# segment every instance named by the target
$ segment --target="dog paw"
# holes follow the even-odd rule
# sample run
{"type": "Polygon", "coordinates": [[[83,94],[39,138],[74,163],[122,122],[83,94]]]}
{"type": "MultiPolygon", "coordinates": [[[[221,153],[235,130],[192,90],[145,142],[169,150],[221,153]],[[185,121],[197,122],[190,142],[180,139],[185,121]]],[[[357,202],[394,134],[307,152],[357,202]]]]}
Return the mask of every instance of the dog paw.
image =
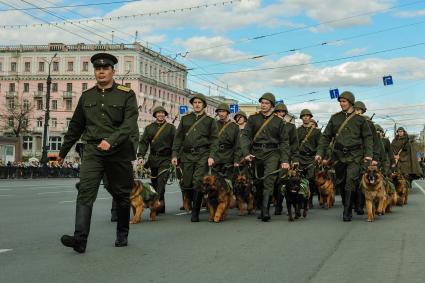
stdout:
{"type": "Polygon", "coordinates": [[[289,223],[290,222],[294,222],[294,218],[288,218],[289,223]]]}

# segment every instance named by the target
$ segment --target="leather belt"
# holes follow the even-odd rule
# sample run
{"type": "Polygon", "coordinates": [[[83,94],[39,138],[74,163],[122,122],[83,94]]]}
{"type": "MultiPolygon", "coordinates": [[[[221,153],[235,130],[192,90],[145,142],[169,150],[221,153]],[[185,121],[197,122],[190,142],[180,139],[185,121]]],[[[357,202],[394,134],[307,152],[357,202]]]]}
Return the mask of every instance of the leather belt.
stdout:
{"type": "Polygon", "coordinates": [[[278,144],[272,143],[253,143],[253,148],[270,149],[276,149],[278,148],[278,144]]]}

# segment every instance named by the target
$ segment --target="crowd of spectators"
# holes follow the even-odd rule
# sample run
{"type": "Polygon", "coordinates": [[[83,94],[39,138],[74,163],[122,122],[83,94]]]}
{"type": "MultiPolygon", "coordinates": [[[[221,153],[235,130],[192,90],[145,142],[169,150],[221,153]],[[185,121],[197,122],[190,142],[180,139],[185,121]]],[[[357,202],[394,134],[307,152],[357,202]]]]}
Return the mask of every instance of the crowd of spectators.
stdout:
{"type": "Polygon", "coordinates": [[[37,161],[15,162],[10,162],[5,163],[0,159],[0,179],[19,179],[42,178],[78,178],[80,169],[80,163],[76,161],[72,162],[64,162],[61,166],[56,162],[50,162],[45,165],[41,164],[37,161]]]}

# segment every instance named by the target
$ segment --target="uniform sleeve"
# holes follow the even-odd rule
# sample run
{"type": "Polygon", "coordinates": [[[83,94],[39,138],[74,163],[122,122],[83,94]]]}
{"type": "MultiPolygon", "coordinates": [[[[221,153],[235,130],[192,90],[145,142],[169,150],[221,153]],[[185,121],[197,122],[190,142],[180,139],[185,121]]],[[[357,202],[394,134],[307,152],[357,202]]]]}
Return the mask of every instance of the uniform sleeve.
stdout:
{"type": "Polygon", "coordinates": [[[140,158],[144,158],[149,147],[150,142],[149,139],[149,135],[148,130],[149,132],[149,127],[146,127],[144,132],[142,136],[139,141],[138,153],[138,157],[140,158]]]}
{"type": "Polygon", "coordinates": [[[373,138],[371,130],[366,120],[363,121],[361,131],[362,135],[362,139],[364,148],[364,153],[365,157],[373,157],[373,138]]]}
{"type": "Polygon", "coordinates": [[[250,116],[246,124],[243,132],[240,138],[241,138],[240,142],[241,152],[243,156],[242,157],[242,158],[247,156],[251,153],[250,152],[252,141],[254,131],[253,126],[253,118],[254,117],[250,116]]]}
{"type": "Polygon", "coordinates": [[[218,129],[217,124],[215,120],[211,118],[210,127],[210,142],[211,140],[210,148],[210,152],[209,157],[214,159],[215,156],[218,151],[218,144],[219,140],[218,133],[218,129]]]}
{"type": "Polygon", "coordinates": [[[172,147],[172,156],[173,158],[177,158],[184,140],[183,126],[182,126],[184,117],[183,119],[183,116],[175,133],[175,134],[172,147]]]}
{"type": "Polygon", "coordinates": [[[290,153],[289,135],[289,131],[287,126],[286,126],[284,121],[282,119],[281,124],[279,131],[279,144],[280,162],[283,163],[289,163],[290,153]]]}
{"type": "Polygon", "coordinates": [[[293,126],[291,126],[291,132],[290,139],[291,161],[294,162],[299,162],[299,142],[296,128],[293,124],[293,126]]]}
{"type": "Polygon", "coordinates": [[[331,141],[334,136],[333,133],[332,128],[333,130],[332,116],[325,129],[325,130],[321,136],[318,147],[317,154],[323,158],[327,152],[331,141]]]}
{"type": "Polygon", "coordinates": [[[234,155],[234,163],[239,163],[240,159],[241,159],[240,155],[238,151],[239,151],[240,139],[240,130],[238,126],[236,125],[235,124],[234,137],[233,149],[234,155]]]}
{"type": "Polygon", "coordinates": [[[84,112],[82,104],[82,100],[83,96],[81,96],[79,100],[76,108],[74,112],[68,128],[68,130],[64,137],[64,141],[61,148],[59,155],[61,158],[65,158],[71,148],[80,138],[85,129],[86,121],[84,112]]]}

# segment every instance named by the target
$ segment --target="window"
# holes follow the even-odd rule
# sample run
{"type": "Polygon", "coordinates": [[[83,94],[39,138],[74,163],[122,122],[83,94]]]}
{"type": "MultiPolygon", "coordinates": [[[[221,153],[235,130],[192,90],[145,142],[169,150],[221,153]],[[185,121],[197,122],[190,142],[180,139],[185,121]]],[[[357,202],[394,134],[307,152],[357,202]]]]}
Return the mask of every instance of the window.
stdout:
{"type": "Polygon", "coordinates": [[[89,63],[87,62],[83,62],[83,71],[87,72],[88,71],[89,63]]]}
{"type": "Polygon", "coordinates": [[[68,62],[67,67],[67,71],[72,72],[74,68],[74,62],[70,61],[72,62],[68,62]]]}
{"type": "Polygon", "coordinates": [[[38,83],[37,88],[37,89],[39,92],[43,92],[44,84],[42,83],[38,83]]]}
{"type": "Polygon", "coordinates": [[[52,92],[58,92],[58,83],[52,83],[52,92]]]}
{"type": "Polygon", "coordinates": [[[14,109],[15,107],[15,99],[11,98],[13,99],[7,99],[7,103],[8,109],[14,109]]]}
{"type": "Polygon", "coordinates": [[[65,110],[70,111],[72,110],[72,99],[67,99],[63,100],[65,101],[65,110]]]}
{"type": "Polygon", "coordinates": [[[42,110],[43,108],[43,100],[41,99],[36,99],[36,106],[37,110],[42,110]]]}
{"type": "Polygon", "coordinates": [[[71,119],[72,118],[66,118],[66,127],[70,127],[69,126],[71,119]]]}
{"type": "Polygon", "coordinates": [[[37,121],[37,127],[43,127],[43,122],[42,118],[38,118],[37,121]]]}
{"type": "Polygon", "coordinates": [[[132,67],[132,62],[130,61],[126,61],[125,64],[125,70],[126,72],[131,71],[132,67]]]}
{"type": "Polygon", "coordinates": [[[23,118],[22,121],[21,126],[24,130],[25,129],[28,127],[28,119],[27,118],[23,118]]]}
{"type": "Polygon", "coordinates": [[[159,98],[161,98],[161,90],[159,90],[158,93],[159,98]]]}
{"type": "Polygon", "coordinates": [[[23,149],[26,150],[32,150],[33,142],[33,138],[30,136],[24,136],[23,139],[23,149]]]}
{"type": "Polygon", "coordinates": [[[15,62],[11,62],[11,72],[16,72],[17,70],[17,63],[15,62]]]}
{"type": "Polygon", "coordinates": [[[58,101],[56,100],[52,100],[52,110],[57,110],[58,106],[58,101]]]}
{"type": "Polygon", "coordinates": [[[9,92],[15,92],[15,83],[9,83],[9,92]]]}
{"type": "Polygon", "coordinates": [[[3,65],[1,61],[0,64],[0,71],[3,71],[3,67],[2,69],[3,65]]]}
{"type": "Polygon", "coordinates": [[[152,87],[150,87],[150,89],[149,94],[152,95],[152,87]]]}
{"type": "Polygon", "coordinates": [[[39,62],[39,66],[38,71],[40,72],[44,72],[45,63],[43,62],[39,62]]]}
{"type": "Polygon", "coordinates": [[[145,85],[145,89],[144,93],[147,94],[147,85],[145,85]]]}
{"type": "Polygon", "coordinates": [[[29,109],[29,105],[30,107],[29,102],[27,99],[24,99],[23,102],[23,109],[26,111],[30,110],[29,109]]]}
{"type": "Polygon", "coordinates": [[[72,92],[72,83],[67,83],[67,89],[66,87],[67,91],[68,92],[72,92]]]}
{"type": "Polygon", "coordinates": [[[29,83],[24,83],[24,92],[27,93],[29,92],[29,83]]]}
{"type": "Polygon", "coordinates": [[[88,89],[88,84],[86,83],[82,83],[82,91],[84,91],[88,89]]]}
{"type": "Polygon", "coordinates": [[[8,126],[10,127],[14,127],[14,118],[13,117],[9,117],[8,120],[8,126]]]}
{"type": "Polygon", "coordinates": [[[143,90],[143,85],[141,82],[139,85],[139,92],[142,92],[143,90]]]}
{"type": "Polygon", "coordinates": [[[25,62],[25,69],[24,67],[25,71],[26,72],[30,72],[31,70],[30,64],[31,66],[30,62],[25,62]]]}
{"type": "Polygon", "coordinates": [[[59,62],[53,62],[53,70],[54,72],[58,72],[59,70],[59,62]]]}
{"type": "Polygon", "coordinates": [[[51,122],[51,126],[52,128],[56,128],[57,126],[57,118],[52,118],[51,122]]]}
{"type": "Polygon", "coordinates": [[[144,71],[145,75],[148,73],[148,62],[147,64],[146,62],[144,71]]]}
{"type": "Polygon", "coordinates": [[[50,150],[60,150],[61,147],[62,137],[58,136],[53,136],[49,137],[49,146],[50,150]]]}
{"type": "Polygon", "coordinates": [[[131,83],[125,83],[125,86],[131,89],[131,83]]]}

